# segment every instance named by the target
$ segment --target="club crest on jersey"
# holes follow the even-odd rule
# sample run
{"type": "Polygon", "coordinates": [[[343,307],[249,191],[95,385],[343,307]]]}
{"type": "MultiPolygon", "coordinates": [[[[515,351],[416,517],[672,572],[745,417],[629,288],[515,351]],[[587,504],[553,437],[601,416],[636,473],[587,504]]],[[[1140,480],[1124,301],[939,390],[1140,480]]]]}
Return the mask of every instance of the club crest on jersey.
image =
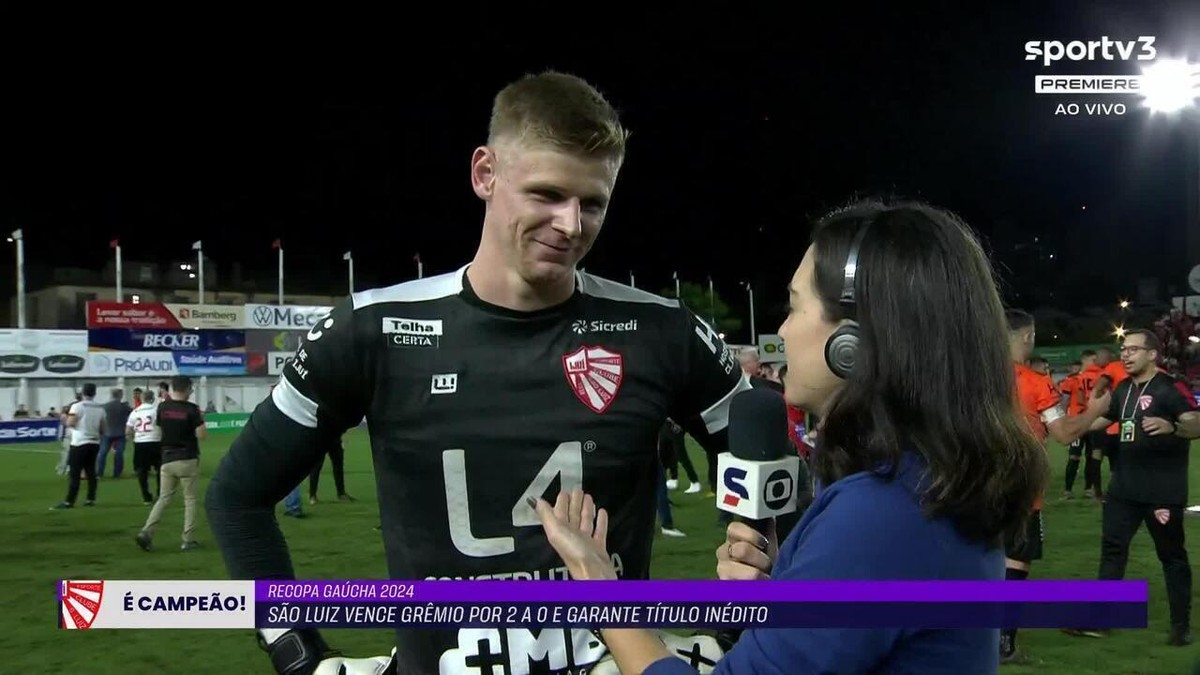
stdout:
{"type": "Polygon", "coordinates": [[[578,399],[596,413],[604,413],[609,407],[618,393],[623,377],[623,360],[620,354],[601,347],[586,345],[562,357],[564,372],[568,382],[578,399]]]}
{"type": "Polygon", "coordinates": [[[1151,405],[1153,401],[1152,396],[1146,395],[1141,395],[1138,399],[1138,405],[1142,411],[1147,410],[1151,405]]]}
{"type": "Polygon", "coordinates": [[[89,629],[98,615],[103,594],[104,581],[60,581],[61,604],[60,625],[66,629],[89,629]]]}

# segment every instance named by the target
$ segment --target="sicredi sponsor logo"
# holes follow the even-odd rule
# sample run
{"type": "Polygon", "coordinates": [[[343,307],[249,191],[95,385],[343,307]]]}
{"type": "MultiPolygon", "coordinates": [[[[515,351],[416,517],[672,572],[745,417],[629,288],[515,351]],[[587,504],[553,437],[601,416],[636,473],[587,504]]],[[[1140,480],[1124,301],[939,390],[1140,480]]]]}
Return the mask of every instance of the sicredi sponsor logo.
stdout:
{"type": "Polygon", "coordinates": [[[200,336],[196,334],[146,334],[144,338],[142,347],[146,349],[168,349],[172,350],[183,349],[195,350],[199,348],[200,342],[200,336]]]}
{"type": "Polygon", "coordinates": [[[600,320],[576,320],[572,325],[572,330],[578,334],[591,333],[601,333],[632,332],[638,329],[637,319],[632,319],[621,322],[612,322],[600,320]]]}
{"type": "Polygon", "coordinates": [[[1113,40],[1107,36],[1102,36],[1100,40],[1060,42],[1056,40],[1044,41],[1029,41],[1025,43],[1025,60],[1030,61],[1042,60],[1042,67],[1047,67],[1064,58],[1073,61],[1127,61],[1131,60],[1144,61],[1154,60],[1157,56],[1156,41],[1155,36],[1139,36],[1134,40],[1113,40]]]}
{"type": "Polygon", "coordinates": [[[382,330],[388,346],[396,348],[413,347],[437,347],[440,343],[440,338],[443,333],[443,322],[439,319],[418,319],[391,317],[384,317],[382,321],[382,330]]]}

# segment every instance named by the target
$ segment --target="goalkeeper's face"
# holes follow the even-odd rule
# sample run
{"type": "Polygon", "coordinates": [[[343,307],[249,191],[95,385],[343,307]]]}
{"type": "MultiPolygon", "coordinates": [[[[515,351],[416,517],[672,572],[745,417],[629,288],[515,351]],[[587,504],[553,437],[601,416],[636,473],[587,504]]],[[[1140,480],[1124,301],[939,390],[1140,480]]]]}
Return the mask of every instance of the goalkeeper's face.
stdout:
{"type": "Polygon", "coordinates": [[[504,252],[507,265],[530,285],[554,284],[570,277],[593,244],[602,226],[619,168],[617,160],[587,157],[544,146],[529,146],[514,141],[477,151],[474,169],[476,191],[488,204],[483,235],[504,252]]]}

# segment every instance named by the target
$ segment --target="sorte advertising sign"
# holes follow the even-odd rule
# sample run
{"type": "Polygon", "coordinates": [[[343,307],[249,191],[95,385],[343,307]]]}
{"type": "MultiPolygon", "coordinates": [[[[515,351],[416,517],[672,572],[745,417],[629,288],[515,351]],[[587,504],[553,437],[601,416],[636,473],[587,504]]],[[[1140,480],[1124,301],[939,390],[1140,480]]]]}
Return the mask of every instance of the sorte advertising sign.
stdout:
{"type": "Polygon", "coordinates": [[[87,365],[87,331],[18,329],[14,330],[0,330],[0,378],[64,378],[85,376],[87,365]]]}
{"type": "Polygon", "coordinates": [[[308,330],[333,310],[331,306],[321,306],[272,305],[264,304],[245,304],[246,329],[308,330]]]}

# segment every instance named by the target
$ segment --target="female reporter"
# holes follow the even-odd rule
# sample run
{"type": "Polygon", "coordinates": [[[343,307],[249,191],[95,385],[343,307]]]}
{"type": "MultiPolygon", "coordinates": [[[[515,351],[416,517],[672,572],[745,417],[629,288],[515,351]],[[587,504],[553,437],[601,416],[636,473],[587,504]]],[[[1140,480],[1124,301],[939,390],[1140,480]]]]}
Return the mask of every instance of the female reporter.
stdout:
{"type": "MultiPolygon", "coordinates": [[[[810,464],[819,492],[803,518],[778,549],[742,524],[730,525],[727,542],[717,550],[719,576],[724,579],[765,578],[784,580],[1004,580],[1003,533],[1022,530],[1049,473],[1044,453],[1018,410],[1003,310],[988,259],[967,227],[951,214],[919,203],[861,202],[832,213],[815,224],[811,245],[790,282],[790,313],[778,332],[787,345],[786,402],[819,414],[823,424],[810,464]]],[[[749,629],[717,665],[717,673],[988,673],[997,671],[999,630],[849,629],[749,629]]],[[[541,499],[536,505],[549,539],[576,579],[616,579],[604,547],[607,519],[586,494],[560,495],[555,507],[541,499]]],[[[604,638],[622,672],[661,675],[693,671],[670,656],[650,630],[603,630],[604,638]]]]}

